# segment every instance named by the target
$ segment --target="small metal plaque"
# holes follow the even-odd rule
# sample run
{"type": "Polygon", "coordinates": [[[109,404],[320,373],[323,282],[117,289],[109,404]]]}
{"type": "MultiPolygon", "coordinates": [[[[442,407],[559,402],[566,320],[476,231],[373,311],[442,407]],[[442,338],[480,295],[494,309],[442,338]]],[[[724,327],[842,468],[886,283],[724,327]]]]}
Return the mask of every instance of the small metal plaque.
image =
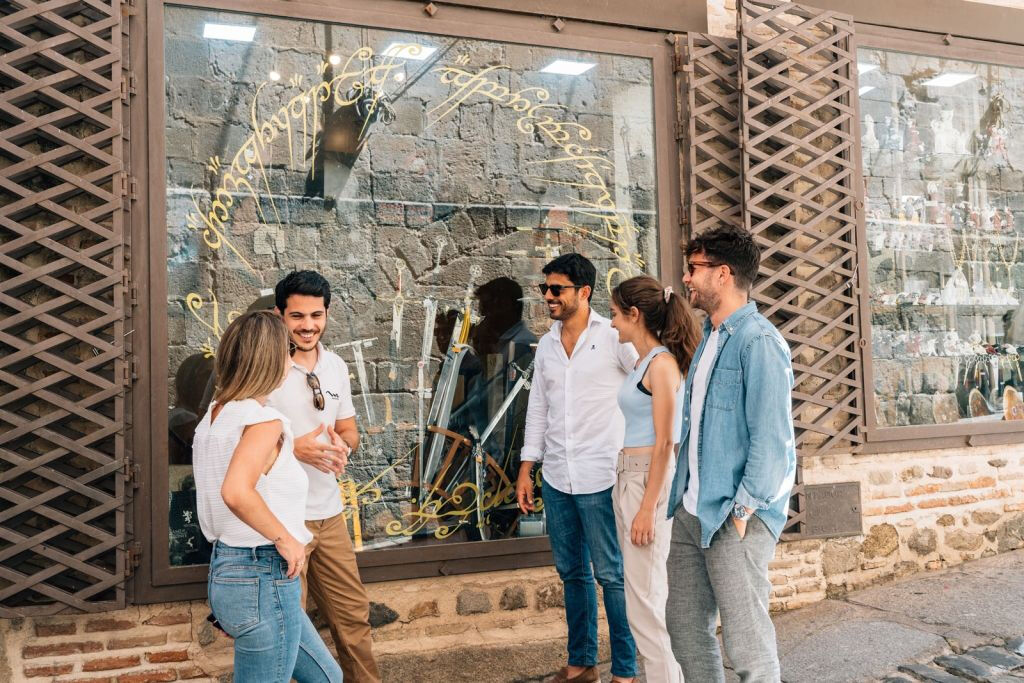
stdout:
{"type": "Polygon", "coordinates": [[[833,484],[804,485],[805,528],[801,538],[820,537],[836,537],[862,534],[860,482],[845,482],[833,484]]]}

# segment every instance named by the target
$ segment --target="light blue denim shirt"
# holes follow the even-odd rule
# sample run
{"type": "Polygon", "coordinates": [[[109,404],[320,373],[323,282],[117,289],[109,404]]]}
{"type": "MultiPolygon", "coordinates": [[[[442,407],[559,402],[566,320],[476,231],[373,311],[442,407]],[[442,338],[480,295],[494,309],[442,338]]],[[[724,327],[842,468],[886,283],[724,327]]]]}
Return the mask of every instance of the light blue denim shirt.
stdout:
{"type": "MultiPolygon", "coordinates": [[[[698,457],[699,485],[697,507],[702,547],[709,547],[713,536],[730,515],[735,502],[753,510],[778,539],[786,522],[790,494],[795,478],[796,459],[794,430],[791,412],[791,392],[794,382],[790,350],[782,336],[751,301],[735,312],[719,327],[719,348],[710,376],[699,430],[698,457]]],[[[670,518],[681,504],[689,476],[687,452],[690,433],[690,404],[693,380],[698,361],[712,330],[710,317],[705,320],[703,338],[688,370],[683,405],[683,425],[668,510],[670,518]]]]}

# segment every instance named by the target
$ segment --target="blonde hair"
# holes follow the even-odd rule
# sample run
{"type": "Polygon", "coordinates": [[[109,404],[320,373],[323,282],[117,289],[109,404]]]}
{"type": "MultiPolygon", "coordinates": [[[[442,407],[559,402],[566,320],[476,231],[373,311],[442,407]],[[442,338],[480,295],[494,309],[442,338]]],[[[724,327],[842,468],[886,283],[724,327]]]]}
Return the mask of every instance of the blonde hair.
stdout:
{"type": "Polygon", "coordinates": [[[215,360],[216,387],[213,399],[221,404],[236,400],[243,400],[268,395],[281,384],[287,366],[288,334],[285,324],[276,313],[269,311],[256,311],[242,314],[230,324],[221,337],[215,360]]]}

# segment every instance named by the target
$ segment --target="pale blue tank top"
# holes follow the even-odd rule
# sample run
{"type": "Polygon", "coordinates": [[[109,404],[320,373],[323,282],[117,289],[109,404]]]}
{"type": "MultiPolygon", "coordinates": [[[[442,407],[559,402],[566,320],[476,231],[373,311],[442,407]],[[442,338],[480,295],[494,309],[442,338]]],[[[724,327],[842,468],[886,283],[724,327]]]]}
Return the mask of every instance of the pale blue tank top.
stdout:
{"type": "MultiPolygon", "coordinates": [[[[624,447],[633,447],[652,446],[655,442],[655,433],[653,421],[653,398],[643,387],[642,381],[651,362],[658,353],[670,353],[665,346],[657,346],[650,351],[627,377],[620,388],[617,398],[619,407],[625,418],[625,428],[624,447]]],[[[682,427],[682,410],[685,382],[681,380],[676,397],[675,419],[673,426],[673,441],[678,444],[682,427]]]]}

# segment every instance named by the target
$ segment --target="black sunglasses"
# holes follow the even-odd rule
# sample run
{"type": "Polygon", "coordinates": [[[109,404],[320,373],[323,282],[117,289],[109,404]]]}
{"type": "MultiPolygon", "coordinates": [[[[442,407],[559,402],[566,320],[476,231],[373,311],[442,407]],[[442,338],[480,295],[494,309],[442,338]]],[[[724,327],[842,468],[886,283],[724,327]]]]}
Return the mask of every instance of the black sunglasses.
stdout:
{"type": "Polygon", "coordinates": [[[306,374],[307,385],[313,390],[313,402],[316,409],[322,412],[325,408],[325,399],[321,389],[319,380],[314,373],[311,372],[306,374]]]}
{"type": "Polygon", "coordinates": [[[583,286],[569,285],[562,285],[558,284],[550,285],[542,283],[537,286],[543,296],[545,295],[550,291],[554,297],[559,297],[564,289],[579,289],[583,286]]]}
{"type": "Polygon", "coordinates": [[[690,276],[693,276],[698,267],[707,267],[711,268],[725,266],[732,272],[732,268],[728,264],[705,261],[692,261],[687,264],[687,270],[690,276]]]}

